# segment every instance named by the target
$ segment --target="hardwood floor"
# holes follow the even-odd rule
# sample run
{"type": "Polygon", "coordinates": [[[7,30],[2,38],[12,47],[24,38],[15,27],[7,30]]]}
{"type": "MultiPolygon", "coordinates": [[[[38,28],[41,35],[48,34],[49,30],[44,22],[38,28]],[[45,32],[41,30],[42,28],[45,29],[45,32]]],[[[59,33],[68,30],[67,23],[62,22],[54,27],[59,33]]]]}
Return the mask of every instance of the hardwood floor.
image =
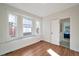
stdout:
{"type": "Polygon", "coordinates": [[[50,56],[50,54],[46,51],[49,49],[51,49],[61,56],[79,56],[79,52],[76,52],[71,50],[67,48],[61,47],[63,46],[58,46],[44,41],[40,41],[40,42],[34,44],[23,48],[17,50],[6,54],[3,56],[50,56]]]}

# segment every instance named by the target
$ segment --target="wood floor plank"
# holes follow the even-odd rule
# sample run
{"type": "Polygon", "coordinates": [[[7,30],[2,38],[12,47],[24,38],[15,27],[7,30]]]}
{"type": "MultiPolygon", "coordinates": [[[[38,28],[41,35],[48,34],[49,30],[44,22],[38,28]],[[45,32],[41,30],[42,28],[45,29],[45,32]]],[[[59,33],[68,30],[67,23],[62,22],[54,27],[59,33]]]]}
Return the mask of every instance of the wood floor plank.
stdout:
{"type": "Polygon", "coordinates": [[[49,49],[51,49],[55,52],[61,56],[79,56],[79,52],[74,51],[64,47],[52,44],[44,41],[41,41],[37,43],[31,45],[17,50],[6,54],[3,56],[50,56],[50,54],[46,51],[49,49]]]}

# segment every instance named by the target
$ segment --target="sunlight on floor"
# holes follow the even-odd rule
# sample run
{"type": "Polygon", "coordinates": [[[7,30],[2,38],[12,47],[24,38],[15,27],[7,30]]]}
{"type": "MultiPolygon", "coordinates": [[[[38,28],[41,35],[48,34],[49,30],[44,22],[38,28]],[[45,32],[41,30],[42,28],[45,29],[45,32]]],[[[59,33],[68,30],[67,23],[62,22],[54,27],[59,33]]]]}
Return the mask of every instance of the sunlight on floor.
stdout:
{"type": "Polygon", "coordinates": [[[48,49],[47,52],[52,56],[60,56],[58,54],[51,49],[48,49]]]}

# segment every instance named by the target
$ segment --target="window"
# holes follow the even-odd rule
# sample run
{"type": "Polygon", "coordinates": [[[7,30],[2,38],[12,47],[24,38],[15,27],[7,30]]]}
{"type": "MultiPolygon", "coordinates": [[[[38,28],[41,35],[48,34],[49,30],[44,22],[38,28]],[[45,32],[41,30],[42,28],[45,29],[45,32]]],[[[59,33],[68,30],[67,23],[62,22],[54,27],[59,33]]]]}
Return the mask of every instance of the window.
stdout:
{"type": "Polygon", "coordinates": [[[40,32],[40,22],[38,21],[36,21],[36,34],[39,34],[40,32]]]}
{"type": "Polygon", "coordinates": [[[23,35],[33,34],[32,33],[32,20],[28,19],[30,18],[24,17],[23,20],[23,35]]]}
{"type": "Polygon", "coordinates": [[[9,29],[9,36],[12,37],[16,37],[16,32],[17,20],[15,15],[9,14],[8,17],[9,29]]]}

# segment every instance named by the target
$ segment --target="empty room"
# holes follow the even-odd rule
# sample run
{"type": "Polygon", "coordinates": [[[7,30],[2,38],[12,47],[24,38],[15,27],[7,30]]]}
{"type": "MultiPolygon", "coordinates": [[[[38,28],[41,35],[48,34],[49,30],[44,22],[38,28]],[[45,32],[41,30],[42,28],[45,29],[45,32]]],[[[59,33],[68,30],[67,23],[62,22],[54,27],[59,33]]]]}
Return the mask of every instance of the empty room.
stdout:
{"type": "Polygon", "coordinates": [[[77,3],[0,3],[0,56],[79,56],[79,4],[77,3]]]}

